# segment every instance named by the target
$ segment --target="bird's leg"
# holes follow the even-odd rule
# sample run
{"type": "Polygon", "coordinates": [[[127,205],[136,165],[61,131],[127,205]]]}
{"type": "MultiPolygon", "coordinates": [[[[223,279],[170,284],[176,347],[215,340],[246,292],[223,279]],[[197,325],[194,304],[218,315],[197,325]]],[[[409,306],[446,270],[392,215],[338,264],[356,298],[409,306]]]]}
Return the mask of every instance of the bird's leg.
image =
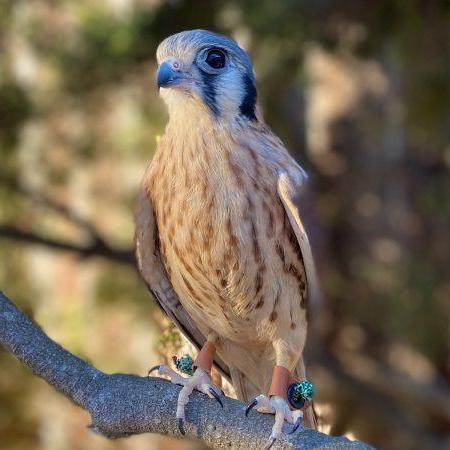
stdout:
{"type": "Polygon", "coordinates": [[[297,429],[303,416],[302,411],[291,411],[287,398],[287,390],[291,380],[291,374],[289,370],[282,366],[276,366],[273,368],[271,384],[267,395],[259,395],[249,404],[246,410],[246,415],[255,407],[258,412],[264,413],[275,414],[275,418],[268,444],[266,448],[270,448],[281,433],[284,421],[294,424],[293,432],[297,429]]]}
{"type": "Polygon", "coordinates": [[[249,404],[245,412],[247,416],[251,409],[256,407],[257,412],[274,414],[275,418],[268,444],[266,448],[271,448],[273,444],[282,432],[282,428],[285,421],[294,425],[290,433],[295,432],[299,426],[304,413],[300,410],[291,411],[287,396],[288,388],[292,381],[292,376],[291,371],[286,367],[293,367],[295,364],[295,357],[290,357],[286,356],[291,352],[286,352],[286,345],[279,346],[275,344],[275,348],[277,364],[273,369],[270,387],[267,395],[259,395],[249,404]]]}
{"type": "Polygon", "coordinates": [[[213,362],[215,351],[215,343],[218,337],[214,334],[210,334],[207,340],[198,354],[193,364],[194,372],[192,376],[184,377],[165,365],[158,365],[149,370],[149,374],[155,370],[164,375],[170,377],[171,382],[183,386],[178,396],[176,416],[178,420],[178,424],[181,434],[185,434],[184,428],[185,418],[185,407],[189,401],[189,397],[194,389],[207,395],[211,398],[215,398],[223,408],[220,389],[211,384],[211,377],[210,373],[213,362]]]}

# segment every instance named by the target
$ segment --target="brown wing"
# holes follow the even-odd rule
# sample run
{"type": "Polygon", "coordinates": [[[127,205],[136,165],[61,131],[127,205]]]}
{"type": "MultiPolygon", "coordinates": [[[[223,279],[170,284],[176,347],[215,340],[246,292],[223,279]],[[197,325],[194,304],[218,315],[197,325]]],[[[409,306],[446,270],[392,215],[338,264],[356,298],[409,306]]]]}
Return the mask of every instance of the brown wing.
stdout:
{"type": "MultiPolygon", "coordinates": [[[[158,235],[154,212],[151,202],[144,187],[142,189],[138,201],[136,216],[135,248],[138,268],[148,287],[160,306],[191,343],[199,349],[205,341],[204,337],[182,305],[168,277],[160,256],[158,235]]],[[[213,361],[217,367],[226,378],[230,379],[230,372],[228,367],[217,355],[213,361]]]]}
{"type": "MultiPolygon", "coordinates": [[[[300,212],[299,208],[296,204],[301,203],[302,190],[304,189],[304,185],[294,185],[286,173],[280,175],[278,182],[278,193],[284,207],[290,223],[299,243],[305,268],[308,290],[308,308],[317,308],[319,304],[321,295],[315,266],[311,247],[300,212]],[[300,195],[300,202],[294,202],[294,194],[300,195]]],[[[317,428],[316,418],[312,407],[308,407],[305,412],[304,420],[305,425],[313,429],[317,428]]],[[[303,358],[301,358],[298,363],[296,369],[296,377],[303,379],[307,378],[303,358]]]]}
{"type": "Polygon", "coordinates": [[[319,304],[321,295],[312,251],[308,236],[305,229],[304,221],[301,216],[299,208],[296,204],[301,203],[302,192],[306,185],[297,185],[292,182],[286,172],[279,175],[277,189],[290,223],[299,244],[304,264],[307,281],[308,293],[308,304],[314,308],[319,304]],[[294,195],[300,196],[300,202],[294,202],[294,195]]]}

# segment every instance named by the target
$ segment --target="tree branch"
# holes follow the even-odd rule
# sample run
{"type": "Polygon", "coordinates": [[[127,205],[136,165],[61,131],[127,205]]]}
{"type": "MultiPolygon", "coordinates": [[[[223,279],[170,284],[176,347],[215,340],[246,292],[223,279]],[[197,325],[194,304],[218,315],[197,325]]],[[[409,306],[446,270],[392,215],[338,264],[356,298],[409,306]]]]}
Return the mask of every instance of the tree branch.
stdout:
{"type": "Polygon", "coordinates": [[[101,240],[99,235],[93,224],[83,217],[76,211],[72,210],[69,206],[43,193],[29,187],[19,181],[18,177],[14,177],[0,169],[0,181],[3,186],[9,188],[13,193],[20,194],[33,202],[38,206],[46,208],[59,214],[87,232],[96,240],[101,240]]]}
{"type": "MultiPolygon", "coordinates": [[[[0,292],[0,343],[33,371],[38,376],[42,378],[64,395],[91,414],[92,422],[91,428],[96,432],[111,438],[117,438],[147,432],[165,434],[180,437],[175,417],[176,399],[180,388],[165,380],[121,374],[107,375],[72,354],[50,339],[42,330],[20,311],[15,306],[5,295],[0,292]]],[[[253,414],[246,420],[244,413],[244,405],[236,400],[224,398],[224,409],[220,409],[216,402],[198,393],[193,393],[187,408],[186,435],[191,438],[197,438],[213,448],[261,448],[266,444],[273,422],[273,417],[261,414],[253,414]]],[[[302,429],[292,436],[283,435],[275,447],[281,449],[371,449],[368,445],[341,437],[333,437],[308,429],[302,429]]]]}
{"type": "Polygon", "coordinates": [[[94,225],[68,206],[47,195],[33,190],[20,183],[16,178],[11,176],[0,169],[0,180],[2,185],[34,202],[39,206],[49,209],[60,215],[86,233],[89,237],[91,244],[87,246],[79,245],[70,242],[53,239],[33,232],[23,230],[14,225],[0,224],[0,238],[4,238],[46,246],[58,250],[68,251],[76,253],[83,257],[100,256],[113,261],[128,264],[134,265],[135,261],[134,256],[132,251],[112,248],[102,237],[94,225]]]}
{"type": "Polygon", "coordinates": [[[95,240],[91,245],[85,246],[42,236],[32,232],[25,231],[13,226],[5,225],[0,225],[0,238],[4,238],[46,246],[58,250],[68,251],[76,253],[82,257],[86,257],[99,256],[117,262],[130,265],[134,265],[134,256],[132,251],[112,248],[101,240],[95,240]]]}

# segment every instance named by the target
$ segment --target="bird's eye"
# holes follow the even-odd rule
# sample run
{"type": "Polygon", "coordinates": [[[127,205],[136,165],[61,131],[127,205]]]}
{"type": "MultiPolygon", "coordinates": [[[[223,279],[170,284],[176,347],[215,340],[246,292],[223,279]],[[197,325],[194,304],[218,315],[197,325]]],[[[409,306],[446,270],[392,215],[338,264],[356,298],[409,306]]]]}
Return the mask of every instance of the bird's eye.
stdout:
{"type": "Polygon", "coordinates": [[[207,54],[206,59],[206,63],[210,66],[215,69],[220,69],[224,67],[225,65],[225,56],[224,52],[218,49],[211,49],[207,54]]]}

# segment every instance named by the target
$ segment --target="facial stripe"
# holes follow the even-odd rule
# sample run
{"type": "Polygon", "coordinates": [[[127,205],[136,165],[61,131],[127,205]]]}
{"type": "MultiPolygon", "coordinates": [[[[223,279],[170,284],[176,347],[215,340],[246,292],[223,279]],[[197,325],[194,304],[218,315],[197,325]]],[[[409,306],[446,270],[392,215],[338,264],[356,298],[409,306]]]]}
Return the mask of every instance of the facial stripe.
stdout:
{"type": "Polygon", "coordinates": [[[243,74],[243,80],[244,90],[245,94],[240,106],[240,110],[241,114],[248,118],[250,120],[256,120],[255,110],[256,98],[257,94],[255,86],[252,80],[248,74],[243,74]]]}
{"type": "Polygon", "coordinates": [[[218,116],[219,114],[219,109],[217,103],[216,75],[207,73],[202,71],[200,71],[202,78],[203,83],[202,90],[203,97],[205,102],[215,115],[218,116]]]}

